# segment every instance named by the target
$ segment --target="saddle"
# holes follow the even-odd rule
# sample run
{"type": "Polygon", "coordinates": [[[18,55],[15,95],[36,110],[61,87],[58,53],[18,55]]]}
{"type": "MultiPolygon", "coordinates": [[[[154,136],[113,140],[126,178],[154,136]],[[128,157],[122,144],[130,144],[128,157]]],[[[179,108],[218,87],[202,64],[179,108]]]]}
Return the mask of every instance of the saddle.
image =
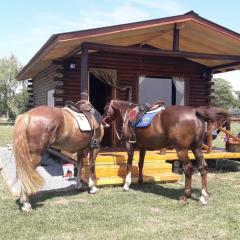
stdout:
{"type": "Polygon", "coordinates": [[[94,118],[100,126],[101,122],[102,124],[102,117],[100,113],[95,109],[89,101],[85,100],[82,100],[76,103],[76,104],[71,101],[67,101],[65,107],[66,108],[68,108],[73,111],[77,113],[81,113],[84,114],[88,121],[89,122],[92,134],[92,138],[90,144],[90,148],[99,148],[99,143],[97,139],[95,137],[95,129],[93,123],[94,118]]]}
{"type": "Polygon", "coordinates": [[[129,116],[129,125],[135,128],[138,123],[146,113],[152,111],[156,110],[161,107],[164,107],[164,101],[157,101],[152,104],[147,103],[144,105],[140,105],[136,107],[131,110],[130,109],[129,116]]]}
{"type": "Polygon", "coordinates": [[[85,115],[89,122],[89,124],[91,119],[93,116],[99,125],[102,123],[102,117],[100,113],[95,109],[89,101],[85,100],[80,100],[80,101],[76,103],[76,104],[71,101],[66,101],[66,103],[65,107],[69,108],[75,112],[79,113],[83,113],[85,115]]]}
{"type": "Polygon", "coordinates": [[[162,109],[166,107],[164,107],[164,102],[162,101],[158,101],[152,104],[148,104],[137,106],[129,111],[129,119],[130,133],[129,142],[133,144],[136,144],[136,135],[135,131],[137,127],[146,127],[150,125],[153,117],[154,117],[157,112],[159,112],[158,109],[162,109]],[[148,121],[146,122],[144,121],[143,123],[141,122],[144,117],[144,115],[147,113],[151,113],[151,117],[150,118],[147,116],[148,121]]]}

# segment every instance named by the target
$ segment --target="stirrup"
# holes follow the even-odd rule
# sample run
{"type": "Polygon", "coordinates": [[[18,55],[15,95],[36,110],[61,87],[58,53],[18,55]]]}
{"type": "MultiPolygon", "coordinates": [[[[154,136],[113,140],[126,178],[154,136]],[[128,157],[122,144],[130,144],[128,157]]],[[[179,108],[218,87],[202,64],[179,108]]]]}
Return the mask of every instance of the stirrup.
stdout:
{"type": "Polygon", "coordinates": [[[90,143],[90,148],[93,149],[101,147],[100,146],[98,140],[95,138],[93,138],[90,143]]]}
{"type": "Polygon", "coordinates": [[[131,136],[129,139],[129,143],[136,144],[136,136],[134,135],[135,136],[131,136]]]}

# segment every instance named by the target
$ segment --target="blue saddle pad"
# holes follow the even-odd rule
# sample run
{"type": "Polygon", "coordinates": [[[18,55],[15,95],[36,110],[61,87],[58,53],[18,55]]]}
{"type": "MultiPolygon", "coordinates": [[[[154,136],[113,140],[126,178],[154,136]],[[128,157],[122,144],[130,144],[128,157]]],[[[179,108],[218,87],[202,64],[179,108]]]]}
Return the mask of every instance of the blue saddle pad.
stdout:
{"type": "Polygon", "coordinates": [[[151,123],[154,117],[159,111],[155,112],[149,113],[144,114],[142,118],[140,120],[136,125],[136,128],[143,128],[148,127],[151,123]]]}

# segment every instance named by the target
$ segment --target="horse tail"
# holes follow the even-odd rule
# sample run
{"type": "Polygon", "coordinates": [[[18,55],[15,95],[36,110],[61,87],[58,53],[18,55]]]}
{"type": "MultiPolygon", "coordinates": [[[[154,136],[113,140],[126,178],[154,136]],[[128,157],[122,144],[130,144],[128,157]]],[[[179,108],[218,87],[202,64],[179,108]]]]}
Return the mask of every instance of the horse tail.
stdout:
{"type": "Polygon", "coordinates": [[[19,116],[18,117],[15,122],[13,141],[14,149],[14,153],[16,165],[16,169],[17,177],[18,178],[21,189],[23,192],[29,195],[36,193],[38,189],[42,186],[44,182],[43,179],[38,173],[32,161],[29,149],[27,135],[27,129],[30,119],[30,118],[27,113],[19,116]]]}
{"type": "Polygon", "coordinates": [[[202,106],[195,109],[197,117],[199,117],[203,119],[205,121],[209,121],[213,123],[216,123],[222,125],[228,121],[230,117],[230,116],[229,112],[224,109],[211,106],[202,106]]]}

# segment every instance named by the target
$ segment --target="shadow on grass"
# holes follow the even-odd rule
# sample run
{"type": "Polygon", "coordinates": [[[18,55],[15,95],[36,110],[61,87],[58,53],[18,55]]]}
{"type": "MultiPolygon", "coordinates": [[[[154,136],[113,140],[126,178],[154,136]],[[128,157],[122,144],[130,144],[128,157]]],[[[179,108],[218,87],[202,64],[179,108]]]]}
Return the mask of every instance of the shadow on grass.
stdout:
{"type": "MultiPolygon", "coordinates": [[[[83,191],[78,190],[74,187],[69,187],[67,188],[54,190],[48,191],[43,191],[39,192],[34,195],[30,196],[30,202],[33,210],[34,209],[35,209],[43,207],[46,200],[52,199],[57,197],[72,196],[78,195],[84,192],[86,192],[89,190],[85,187],[83,191]]],[[[19,207],[20,210],[22,206],[19,199],[18,200],[17,198],[16,203],[19,207]]]]}
{"type": "MultiPolygon", "coordinates": [[[[183,195],[184,186],[181,188],[180,189],[172,188],[169,186],[164,187],[164,186],[157,183],[144,183],[144,184],[140,186],[138,185],[132,185],[131,189],[135,190],[136,191],[140,191],[146,193],[156,194],[156,195],[165,197],[170,199],[177,200],[183,195]]],[[[191,199],[196,201],[200,200],[196,197],[195,196],[199,194],[200,194],[200,189],[192,188],[192,195],[191,199]]]]}

